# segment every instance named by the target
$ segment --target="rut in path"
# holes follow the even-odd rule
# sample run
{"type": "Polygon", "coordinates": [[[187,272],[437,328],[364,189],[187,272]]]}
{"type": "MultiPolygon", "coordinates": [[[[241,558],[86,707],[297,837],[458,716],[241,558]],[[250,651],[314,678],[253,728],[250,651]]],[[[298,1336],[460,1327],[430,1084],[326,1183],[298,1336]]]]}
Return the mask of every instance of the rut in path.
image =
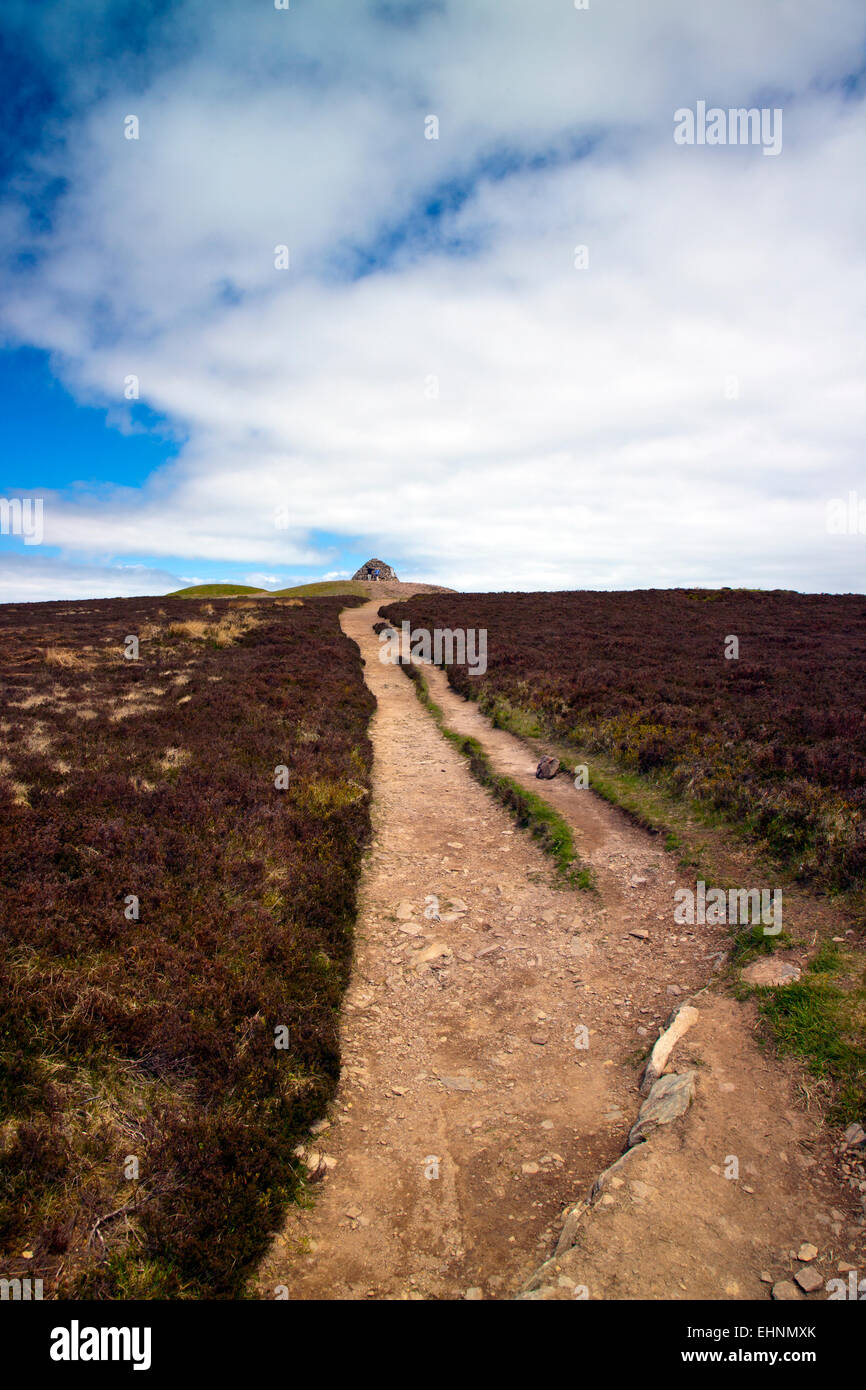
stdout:
{"type": "MultiPolygon", "coordinates": [[[[640,1059],[678,998],[705,986],[729,940],[713,928],[671,928],[673,886],[687,883],[654,839],[626,822],[617,811],[563,779],[541,787],[573,825],[579,852],[593,867],[599,891],[594,894],[555,887],[549,859],[470,776],[464,759],[444,740],[400,669],[380,662],[376,601],[342,613],[342,628],[359,646],[378,709],[373,719],[373,844],[361,882],[354,970],[342,1022],[343,1073],[330,1121],[312,1142],[336,1164],[317,1188],[313,1207],[293,1210],[259,1272],[259,1294],[267,1299],[282,1284],[293,1299],[366,1298],[511,1297],[553,1249],[563,1212],[620,1153],[640,1102],[635,1089],[640,1059]],[[590,1047],[574,1046],[586,1028],[590,1047]],[[440,921],[424,915],[437,903],[440,921]]],[[[763,1060],[742,1025],[742,1006],[708,1001],[713,1037],[697,1037],[713,1066],[686,1121],[700,1138],[697,1161],[674,1139],[660,1148],[691,1195],[683,1208],[683,1230],[668,1230],[660,1249],[637,1215],[617,1232],[615,1265],[606,1269],[604,1250],[585,1252],[592,1297],[766,1297],[759,1270],[797,1236],[791,1199],[825,1216],[831,1199],[814,1156],[809,1192],[794,1151],[818,1143],[813,1123],[793,1109],[791,1080],[781,1067],[763,1060]],[[735,1143],[747,1163],[786,1145],[792,1155],[767,1167],[765,1196],[753,1176],[747,1198],[710,1173],[735,1143]],[[755,1072],[743,1095],[741,1069],[755,1072]]],[[[489,726],[472,706],[449,691],[441,672],[428,672],[449,723],[481,738],[499,768],[535,785],[533,756],[521,742],[489,726]]],[[[663,1193],[667,1222],[675,1204],[663,1193]]]]}

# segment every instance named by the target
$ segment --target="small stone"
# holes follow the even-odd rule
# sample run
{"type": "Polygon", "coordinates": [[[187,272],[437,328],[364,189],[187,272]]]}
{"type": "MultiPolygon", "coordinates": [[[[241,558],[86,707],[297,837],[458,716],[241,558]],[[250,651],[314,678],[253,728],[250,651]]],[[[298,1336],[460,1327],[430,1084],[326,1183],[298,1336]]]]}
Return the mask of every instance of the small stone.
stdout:
{"type": "Polygon", "coordinates": [[[851,1123],[845,1131],[844,1138],[845,1143],[848,1148],[854,1148],[866,1146],[866,1131],[859,1123],[851,1123]]]}
{"type": "Polygon", "coordinates": [[[643,941],[647,941],[650,939],[650,935],[648,931],[640,929],[629,931],[630,936],[643,941]]]}
{"type": "Polygon", "coordinates": [[[403,1096],[407,1094],[408,1088],[402,1086],[392,1085],[391,1090],[392,1094],[399,1096],[403,1096]]]}
{"type": "Polygon", "coordinates": [[[634,887],[638,887],[645,886],[648,882],[647,878],[637,875],[633,875],[629,880],[629,886],[634,887]]]}
{"type": "Polygon", "coordinates": [[[817,1270],[809,1266],[807,1266],[796,1273],[794,1277],[796,1282],[803,1291],[807,1293],[814,1292],[823,1287],[824,1281],[822,1277],[817,1270]]]}
{"type": "Polygon", "coordinates": [[[783,1280],[774,1284],[771,1291],[771,1298],[776,1301],[797,1301],[800,1297],[798,1290],[792,1282],[787,1280],[783,1280]]]}
{"type": "Polygon", "coordinates": [[[774,1282],[772,1274],[765,1270],[760,1273],[760,1281],[767,1284],[771,1284],[774,1282]]]}
{"type": "Polygon", "coordinates": [[[559,760],[551,756],[546,756],[541,759],[538,764],[536,770],[536,778],[543,779],[551,779],[556,776],[560,766],[559,760]]]}
{"type": "Polygon", "coordinates": [[[473,1287],[466,1290],[464,1297],[464,1301],[481,1301],[483,1298],[483,1293],[480,1287],[473,1287]]]}
{"type": "Polygon", "coordinates": [[[812,1244],[804,1241],[800,1246],[796,1257],[801,1261],[806,1262],[810,1262],[817,1258],[819,1252],[817,1247],[812,1244]]]}
{"type": "Polygon", "coordinates": [[[461,1092],[471,1092],[474,1088],[474,1082],[468,1078],[440,1075],[438,1079],[445,1088],[449,1090],[461,1092]]]}
{"type": "Polygon", "coordinates": [[[548,1041],[548,1035],[540,1033],[532,1034],[530,1039],[531,1043],[540,1046],[546,1045],[548,1041]]]}
{"type": "Polygon", "coordinates": [[[533,1175],[539,1173],[539,1164],[535,1162],[526,1162],[521,1165],[521,1172],[525,1175],[533,1175]]]}
{"type": "Polygon", "coordinates": [[[395,914],[398,920],[410,920],[414,914],[414,908],[412,903],[404,901],[398,904],[395,914]]]}

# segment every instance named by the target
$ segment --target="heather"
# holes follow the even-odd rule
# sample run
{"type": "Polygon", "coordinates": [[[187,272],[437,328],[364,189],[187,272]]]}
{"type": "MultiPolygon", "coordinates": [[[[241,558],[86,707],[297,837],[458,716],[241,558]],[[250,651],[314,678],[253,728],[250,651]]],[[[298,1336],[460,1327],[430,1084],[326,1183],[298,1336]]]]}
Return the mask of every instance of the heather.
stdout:
{"type": "Polygon", "coordinates": [[[394,622],[409,619],[417,627],[487,628],[488,668],[484,677],[471,676],[465,666],[449,666],[451,684],[501,722],[519,720],[588,752],[604,753],[628,771],[659,780],[675,792],[722,813],[800,877],[836,890],[863,889],[866,876],[866,599],[857,595],[808,595],[779,591],[679,589],[613,593],[581,592],[521,594],[421,595],[380,610],[394,622]],[[726,638],[738,637],[739,658],[725,659],[726,638]]]}
{"type": "Polygon", "coordinates": [[[339,630],[338,610],[353,599],[213,601],[168,598],[12,605],[0,607],[0,871],[3,904],[0,928],[0,1243],[3,1271],[43,1277],[52,1293],[115,1297],[236,1297],[287,1203],[303,1191],[293,1147],[333,1094],[339,1071],[338,1012],[350,965],[357,876],[368,831],[369,746],[366,730],[373,702],[362,681],[357,649],[339,630]],[[139,659],[123,656],[129,635],[139,637],[139,659]],[[286,789],[275,787],[275,768],[287,767],[286,789]]]}

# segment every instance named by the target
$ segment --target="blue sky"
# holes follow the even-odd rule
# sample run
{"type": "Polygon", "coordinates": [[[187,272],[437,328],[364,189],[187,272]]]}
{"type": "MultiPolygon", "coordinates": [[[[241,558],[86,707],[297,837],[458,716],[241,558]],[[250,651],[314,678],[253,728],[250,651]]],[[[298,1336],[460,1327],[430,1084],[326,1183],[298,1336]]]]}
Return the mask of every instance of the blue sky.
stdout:
{"type": "Polygon", "coordinates": [[[467,588],[633,587],[699,583],[862,591],[866,534],[828,534],[827,505],[859,488],[864,498],[866,228],[864,82],[866,15],[860,0],[697,7],[689,0],[595,0],[582,12],[560,0],[393,1],[293,0],[289,12],[242,0],[168,0],[143,6],[130,0],[6,0],[0,19],[0,402],[4,420],[0,497],[44,498],[43,544],[0,533],[0,599],[168,591],[184,581],[230,579],[272,585],[349,572],[376,553],[404,575],[467,588]],[[701,101],[727,108],[768,104],[784,116],[782,149],[675,145],[673,113],[701,101]]]}

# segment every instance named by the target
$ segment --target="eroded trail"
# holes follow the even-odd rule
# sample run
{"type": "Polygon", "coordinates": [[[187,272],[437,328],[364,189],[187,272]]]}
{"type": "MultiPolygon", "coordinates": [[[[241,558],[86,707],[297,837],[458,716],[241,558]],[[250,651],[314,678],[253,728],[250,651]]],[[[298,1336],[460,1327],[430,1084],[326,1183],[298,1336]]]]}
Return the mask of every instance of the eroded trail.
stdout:
{"type": "MultiPolygon", "coordinates": [[[[333,1164],[308,1210],[294,1210],[259,1273],[263,1298],[285,1284],[291,1299],[511,1297],[553,1249],[564,1211],[620,1152],[638,1107],[638,1060],[679,997],[705,986],[728,939],[708,928],[671,929],[671,898],[678,873],[653,839],[564,779],[542,789],[574,825],[581,856],[594,865],[598,894],[555,888],[549,860],[470,776],[463,758],[444,740],[400,669],[380,663],[376,601],[342,613],[343,630],[359,645],[378,708],[374,718],[373,846],[361,883],[355,966],[342,1020],[343,1075],[330,1120],[312,1142],[333,1164]]],[[[673,1179],[689,1187],[683,1230],[667,1229],[661,1245],[649,1236],[642,1217],[610,1200],[608,1214],[626,1224],[582,1257],[591,1297],[765,1297],[761,1266],[780,1258],[808,1218],[788,1212],[793,1198],[843,1230],[846,1213],[830,1214],[812,1123],[794,1109],[789,1076],[762,1060],[752,1040],[726,1013],[741,1007],[716,998],[701,1015],[715,1026],[696,1030],[696,1045],[715,1061],[688,1119],[698,1137],[698,1172],[692,1146],[673,1179]],[[710,1172],[733,1150],[764,1172],[749,1179],[749,1196],[710,1172]],[[738,1031],[735,1056],[719,1046],[726,1027],[738,1031]],[[809,1147],[808,1167],[795,1162],[798,1143],[809,1147]],[[744,1087],[742,1067],[756,1071],[744,1087]]],[[[502,769],[531,780],[532,756],[516,738],[495,731],[432,671],[436,694],[451,723],[479,735],[502,769]]],[[[576,1276],[563,1274],[561,1295],[572,1296],[576,1276]]],[[[661,1191],[658,1220],[675,1204],[661,1191]]]]}

